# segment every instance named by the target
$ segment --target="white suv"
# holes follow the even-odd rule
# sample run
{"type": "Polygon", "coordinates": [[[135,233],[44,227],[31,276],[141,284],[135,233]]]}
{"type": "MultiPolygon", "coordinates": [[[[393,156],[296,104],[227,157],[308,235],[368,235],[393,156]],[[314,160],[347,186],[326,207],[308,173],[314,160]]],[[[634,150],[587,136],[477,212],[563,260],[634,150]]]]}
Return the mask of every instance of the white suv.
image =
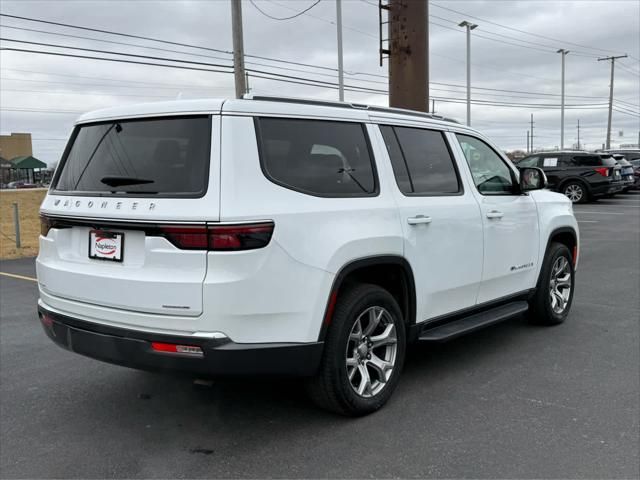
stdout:
{"type": "Polygon", "coordinates": [[[39,311],[44,330],[56,344],[89,357],[140,369],[184,371],[198,376],[256,374],[307,376],[313,399],[329,410],[354,415],[372,412],[384,404],[397,386],[409,341],[441,342],[524,312],[537,323],[554,324],[564,321],[571,306],[578,251],[578,227],[568,198],[544,189],[546,179],[539,168],[516,169],[496,146],[478,132],[448,119],[422,113],[351,104],[263,97],[236,100],[178,101],[108,109],[84,115],[77,123],[41,209],[42,229],[37,267],[40,294],[39,311]]]}

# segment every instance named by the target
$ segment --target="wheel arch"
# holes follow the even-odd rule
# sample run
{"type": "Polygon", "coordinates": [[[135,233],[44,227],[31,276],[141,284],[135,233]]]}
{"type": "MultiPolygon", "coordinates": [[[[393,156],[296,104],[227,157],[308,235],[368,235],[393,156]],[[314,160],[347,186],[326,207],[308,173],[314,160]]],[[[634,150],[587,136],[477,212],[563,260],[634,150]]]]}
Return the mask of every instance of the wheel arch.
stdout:
{"type": "MultiPolygon", "coordinates": [[[[554,228],[548,236],[544,252],[543,261],[546,259],[551,244],[555,242],[563,244],[568,248],[571,254],[574,266],[576,266],[579,254],[578,248],[579,246],[578,235],[575,229],[569,226],[554,228]]],[[[538,280],[537,284],[539,284],[540,276],[542,273],[542,267],[538,275],[538,280]]]]}
{"type": "Polygon", "coordinates": [[[344,287],[353,282],[370,283],[381,287],[388,291],[397,301],[403,314],[405,325],[409,326],[415,322],[416,314],[416,296],[414,275],[411,266],[405,257],[395,255],[376,255],[353,260],[344,265],[335,276],[327,301],[318,340],[323,341],[332,322],[334,308],[344,287]]]}
{"type": "Polygon", "coordinates": [[[587,195],[591,195],[591,187],[588,181],[578,176],[573,176],[566,178],[559,182],[557,188],[558,192],[562,193],[565,186],[569,183],[579,183],[584,186],[586,191],[587,195]]]}

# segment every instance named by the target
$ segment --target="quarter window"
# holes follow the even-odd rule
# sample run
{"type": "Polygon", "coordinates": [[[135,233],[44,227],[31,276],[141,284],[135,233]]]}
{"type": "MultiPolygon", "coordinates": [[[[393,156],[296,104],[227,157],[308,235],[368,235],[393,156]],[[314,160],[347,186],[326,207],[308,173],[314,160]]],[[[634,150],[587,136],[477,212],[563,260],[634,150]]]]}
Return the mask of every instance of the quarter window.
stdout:
{"type": "Polygon", "coordinates": [[[502,158],[490,147],[483,141],[468,135],[456,134],[470,168],[475,184],[479,192],[486,195],[497,194],[509,194],[513,193],[513,173],[502,158]]]}
{"type": "Polygon", "coordinates": [[[399,189],[403,194],[430,195],[449,195],[456,194],[461,191],[460,184],[453,160],[442,133],[437,131],[416,128],[402,127],[380,126],[385,141],[399,189]]]}
{"type": "Polygon", "coordinates": [[[372,160],[366,135],[364,125],[355,123],[300,119],[268,118],[258,118],[256,122],[263,171],[268,178],[275,183],[294,190],[317,196],[344,197],[370,196],[377,194],[377,187],[372,160]]]}

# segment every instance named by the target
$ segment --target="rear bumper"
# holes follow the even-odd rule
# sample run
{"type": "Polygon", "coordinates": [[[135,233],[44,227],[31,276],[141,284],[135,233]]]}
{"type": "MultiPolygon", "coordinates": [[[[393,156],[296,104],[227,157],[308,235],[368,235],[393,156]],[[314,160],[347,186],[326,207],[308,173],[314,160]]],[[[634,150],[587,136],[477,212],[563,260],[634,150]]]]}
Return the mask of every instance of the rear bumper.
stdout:
{"type": "Polygon", "coordinates": [[[617,192],[621,191],[623,187],[622,182],[613,182],[609,183],[595,185],[591,185],[590,192],[591,196],[597,197],[600,196],[617,193],[617,192]]]}
{"type": "Polygon", "coordinates": [[[54,343],[70,351],[89,357],[110,363],[143,370],[178,372],[205,376],[264,375],[309,376],[315,374],[318,369],[322,355],[323,343],[287,343],[241,344],[235,343],[226,338],[204,338],[182,337],[117,328],[89,322],[50,311],[39,304],[38,310],[41,323],[45,332],[54,343]],[[152,349],[151,342],[158,342],[201,347],[202,356],[183,354],[157,352],[152,349]]]}

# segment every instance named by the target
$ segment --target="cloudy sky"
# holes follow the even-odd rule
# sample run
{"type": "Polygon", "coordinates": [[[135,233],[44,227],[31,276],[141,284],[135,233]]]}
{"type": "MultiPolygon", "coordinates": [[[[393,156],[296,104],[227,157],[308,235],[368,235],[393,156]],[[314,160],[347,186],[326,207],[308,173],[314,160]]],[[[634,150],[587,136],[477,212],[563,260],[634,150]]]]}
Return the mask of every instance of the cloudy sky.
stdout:
{"type": "MultiPolygon", "coordinates": [[[[32,132],[34,141],[34,155],[49,163],[57,162],[76,117],[82,112],[108,106],[179,98],[226,97],[234,95],[231,56],[230,6],[228,0],[190,1],[17,1],[3,0],[0,4],[1,43],[0,64],[0,133],[32,132]],[[14,51],[5,49],[12,48],[180,66],[215,71],[192,70],[14,51]],[[10,17],[10,15],[162,40],[173,44],[10,17]],[[106,51],[161,58],[156,59],[110,54],[106,51]],[[199,63],[181,63],[161,59],[182,60],[199,63]]],[[[596,60],[598,56],[629,54],[628,58],[616,62],[612,143],[637,143],[640,129],[640,1],[462,1],[430,0],[430,82],[438,113],[465,121],[465,35],[457,23],[466,19],[479,25],[472,36],[472,100],[472,123],[506,149],[525,148],[530,113],[534,113],[535,146],[552,148],[559,145],[560,61],[559,47],[571,50],[566,59],[566,147],[576,142],[578,119],[581,124],[581,142],[594,149],[605,142],[610,63],[596,60]]],[[[278,18],[292,16],[313,4],[314,0],[243,0],[245,45],[252,92],[337,100],[336,48],[335,1],[325,0],[292,20],[274,20],[257,10],[278,18]]],[[[346,91],[345,100],[387,105],[387,64],[378,66],[378,0],[343,0],[345,83],[358,91],[346,91]]]]}

